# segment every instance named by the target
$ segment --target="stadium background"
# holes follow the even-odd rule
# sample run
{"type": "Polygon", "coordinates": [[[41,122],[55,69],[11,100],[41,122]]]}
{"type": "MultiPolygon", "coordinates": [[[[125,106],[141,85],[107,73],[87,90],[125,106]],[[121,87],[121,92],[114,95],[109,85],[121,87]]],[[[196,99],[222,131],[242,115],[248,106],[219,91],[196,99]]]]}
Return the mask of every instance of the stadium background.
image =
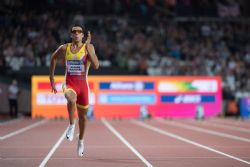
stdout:
{"type": "MultiPolygon", "coordinates": [[[[240,112],[240,106],[241,98],[250,98],[250,73],[249,69],[250,61],[250,40],[249,1],[245,0],[236,1],[230,0],[209,1],[181,0],[107,0],[103,1],[95,0],[47,0],[43,1],[19,0],[5,0],[1,2],[0,31],[0,91],[1,103],[0,108],[1,118],[5,119],[8,115],[8,86],[15,77],[18,81],[21,92],[19,99],[19,114],[31,116],[31,75],[48,75],[48,68],[52,52],[61,44],[70,41],[69,28],[74,23],[79,23],[92,32],[93,42],[101,64],[100,70],[88,72],[90,76],[119,75],[124,78],[130,75],[157,76],[220,76],[222,80],[222,104],[221,115],[231,115],[238,116],[240,112]]],[[[63,75],[63,62],[58,62],[56,74],[63,75]]]]}

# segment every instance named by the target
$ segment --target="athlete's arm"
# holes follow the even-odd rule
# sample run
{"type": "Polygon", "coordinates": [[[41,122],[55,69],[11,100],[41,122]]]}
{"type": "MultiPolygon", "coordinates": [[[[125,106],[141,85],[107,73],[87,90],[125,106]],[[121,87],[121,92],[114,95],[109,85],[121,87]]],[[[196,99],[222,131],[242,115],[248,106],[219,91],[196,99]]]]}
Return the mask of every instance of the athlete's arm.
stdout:
{"type": "Polygon", "coordinates": [[[63,56],[66,49],[66,45],[61,45],[52,55],[50,65],[50,80],[51,88],[53,93],[57,93],[57,90],[54,84],[54,73],[56,65],[57,59],[63,56]]]}
{"type": "Polygon", "coordinates": [[[90,45],[91,39],[91,35],[89,31],[88,30],[88,34],[87,38],[86,43],[87,50],[89,57],[90,60],[92,65],[93,65],[94,69],[98,69],[99,67],[99,61],[96,55],[94,47],[91,43],[90,45]]]}
{"type": "Polygon", "coordinates": [[[88,44],[87,46],[87,50],[88,52],[89,58],[94,68],[94,69],[98,69],[99,67],[99,62],[97,56],[96,57],[94,46],[92,44],[88,44]]]}

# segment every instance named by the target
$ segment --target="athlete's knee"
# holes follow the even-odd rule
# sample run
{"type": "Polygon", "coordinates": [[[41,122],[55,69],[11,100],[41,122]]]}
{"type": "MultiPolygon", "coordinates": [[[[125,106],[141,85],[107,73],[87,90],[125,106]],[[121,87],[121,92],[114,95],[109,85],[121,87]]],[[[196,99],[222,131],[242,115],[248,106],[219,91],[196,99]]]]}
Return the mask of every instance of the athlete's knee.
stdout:
{"type": "Polygon", "coordinates": [[[77,103],[76,102],[76,97],[71,97],[67,99],[68,101],[68,103],[73,104],[77,103]]]}
{"type": "Polygon", "coordinates": [[[86,122],[87,120],[87,116],[85,115],[78,115],[79,121],[80,122],[86,122]]]}
{"type": "Polygon", "coordinates": [[[84,121],[88,119],[87,118],[86,114],[81,114],[79,115],[78,116],[80,121],[84,121]]]}
{"type": "Polygon", "coordinates": [[[77,101],[76,96],[75,94],[70,92],[70,93],[65,94],[66,100],[67,98],[68,103],[72,103],[72,104],[76,103],[76,99],[77,101]]]}
{"type": "Polygon", "coordinates": [[[86,120],[87,118],[87,113],[86,115],[87,109],[80,109],[78,112],[79,121],[80,120],[86,120]]]}

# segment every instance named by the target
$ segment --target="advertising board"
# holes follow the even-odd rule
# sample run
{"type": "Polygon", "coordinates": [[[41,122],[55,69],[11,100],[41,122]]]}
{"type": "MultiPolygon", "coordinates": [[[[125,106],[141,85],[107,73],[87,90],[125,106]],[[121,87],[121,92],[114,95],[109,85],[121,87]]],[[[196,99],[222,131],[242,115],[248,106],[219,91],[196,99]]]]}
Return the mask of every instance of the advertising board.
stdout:
{"type": "MultiPolygon", "coordinates": [[[[94,113],[95,118],[99,118],[103,117],[110,118],[139,118],[140,106],[147,106],[148,111],[152,117],[164,117],[168,118],[179,117],[195,117],[197,109],[202,107],[205,117],[214,116],[218,114],[221,110],[221,103],[222,99],[221,90],[221,81],[220,77],[196,77],[192,76],[188,77],[141,76],[89,76],[88,79],[90,89],[89,98],[89,102],[94,113]]],[[[67,118],[66,101],[61,88],[64,81],[64,76],[55,76],[56,86],[59,92],[56,94],[51,93],[51,90],[48,76],[33,76],[32,81],[32,117],[42,117],[51,118],[60,117],[67,118]]]]}

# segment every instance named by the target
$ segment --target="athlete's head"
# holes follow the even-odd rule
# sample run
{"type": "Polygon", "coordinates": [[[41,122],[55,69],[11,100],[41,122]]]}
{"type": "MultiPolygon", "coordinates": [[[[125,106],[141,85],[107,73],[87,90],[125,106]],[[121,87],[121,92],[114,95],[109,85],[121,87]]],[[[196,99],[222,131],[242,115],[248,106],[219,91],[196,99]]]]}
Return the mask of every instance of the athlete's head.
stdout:
{"type": "Polygon", "coordinates": [[[78,25],[74,25],[71,29],[71,37],[73,42],[81,42],[84,36],[83,30],[82,26],[78,25]]]}

